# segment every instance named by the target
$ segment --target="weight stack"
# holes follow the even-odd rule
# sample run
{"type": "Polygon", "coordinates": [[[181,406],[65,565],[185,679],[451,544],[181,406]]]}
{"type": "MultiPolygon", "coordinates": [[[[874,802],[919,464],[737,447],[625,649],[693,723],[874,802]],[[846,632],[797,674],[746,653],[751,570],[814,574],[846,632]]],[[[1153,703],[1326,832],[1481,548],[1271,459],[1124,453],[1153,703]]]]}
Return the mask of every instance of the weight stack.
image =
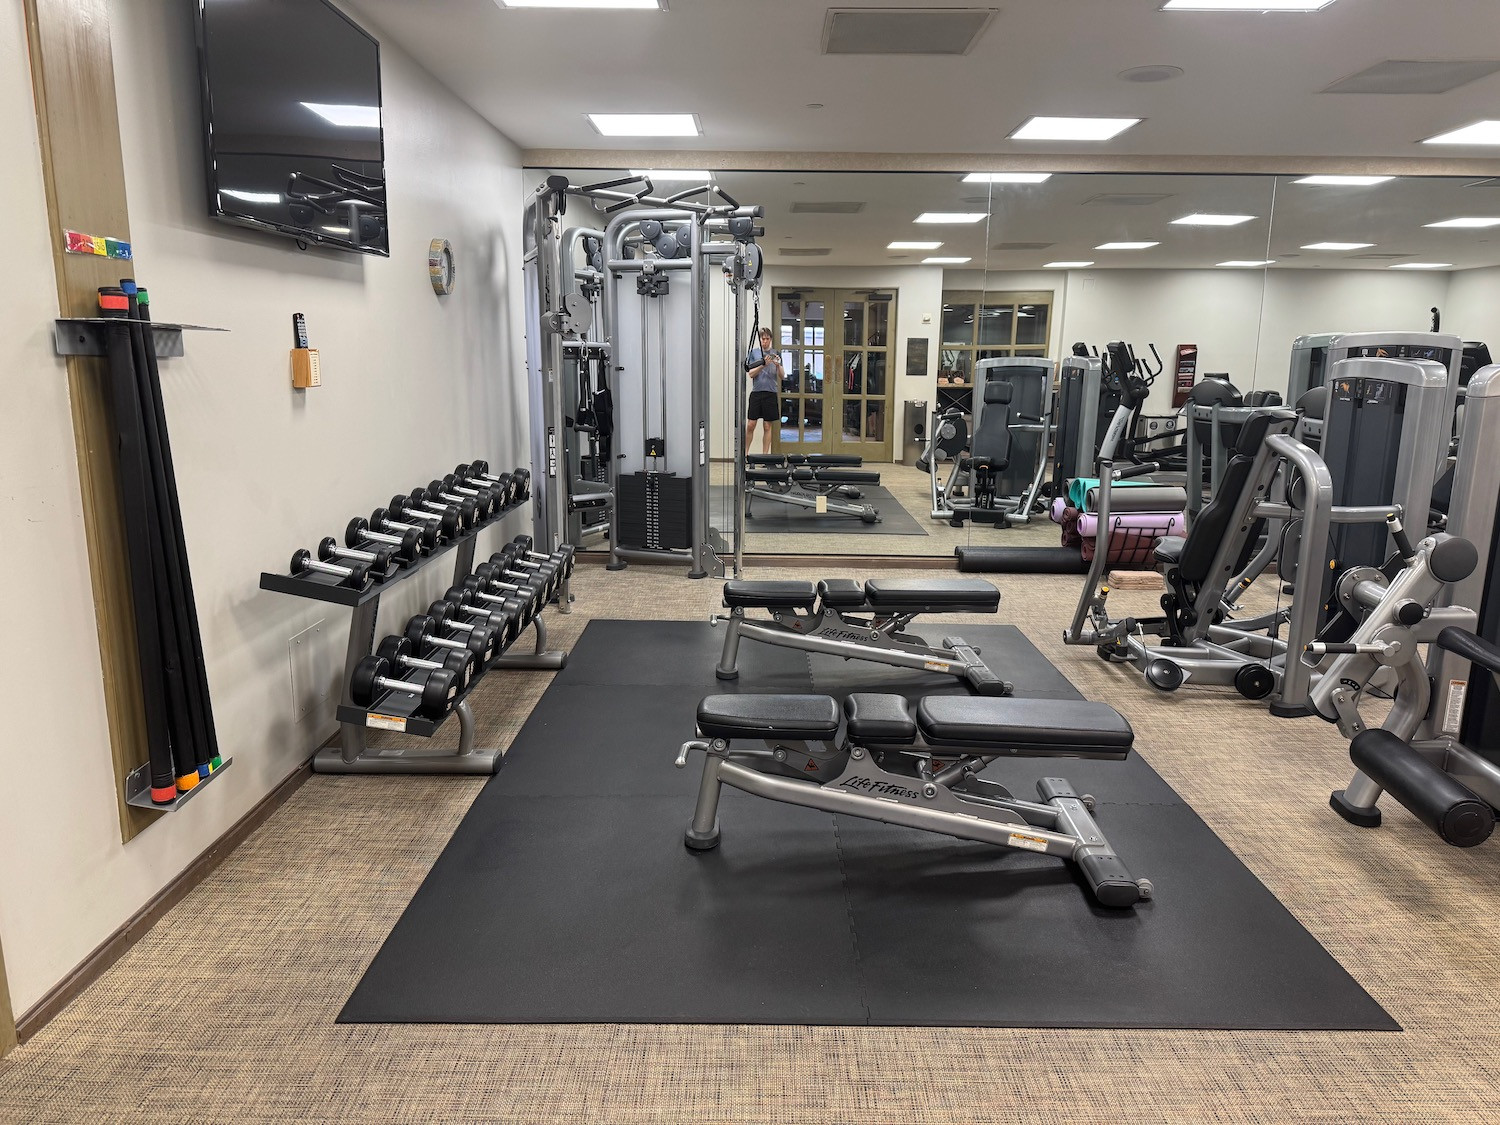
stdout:
{"type": "Polygon", "coordinates": [[[688,549],[692,547],[692,480],[671,474],[638,472],[619,478],[617,498],[620,546],[651,550],[688,549]]]}

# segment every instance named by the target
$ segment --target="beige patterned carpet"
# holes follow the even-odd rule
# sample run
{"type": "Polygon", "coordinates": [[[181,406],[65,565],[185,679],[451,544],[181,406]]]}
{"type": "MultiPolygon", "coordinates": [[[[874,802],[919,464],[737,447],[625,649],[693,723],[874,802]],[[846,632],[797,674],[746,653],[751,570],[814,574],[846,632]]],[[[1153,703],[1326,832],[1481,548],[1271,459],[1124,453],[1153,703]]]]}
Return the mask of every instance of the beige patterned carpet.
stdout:
{"type": "MultiPolygon", "coordinates": [[[[1351,828],[1327,810],[1327,792],[1348,780],[1347,753],[1333,729],[1315,720],[1278,721],[1229,692],[1154,695],[1135,675],[1059,643],[1080,579],[998,576],[1003,612],[1091,698],[1111,701],[1132,719],[1141,752],[1407,1031],[1400,1033],[1263,1033],[695,1026],[337,1026],[334,1017],[478,790],[479,780],[316,777],[79,1000],[0,1066],[0,1122],[739,1122],[968,1122],[1489,1121],[1500,1118],[1500,1028],[1490,1011],[1500,971],[1500,909],[1495,842],[1467,853],[1444,847],[1398,808],[1378,833],[1351,828]]],[[[575,614],[554,620],[554,639],[568,645],[590,617],[695,617],[714,608],[717,584],[688,582],[678,571],[634,568],[622,574],[580,569],[575,614]]],[[[491,674],[474,694],[482,746],[509,739],[549,680],[544,672],[491,674]]],[[[475,959],[506,957],[505,949],[474,949],[475,959]]],[[[663,731],[664,754],[684,734],[663,731]]]]}

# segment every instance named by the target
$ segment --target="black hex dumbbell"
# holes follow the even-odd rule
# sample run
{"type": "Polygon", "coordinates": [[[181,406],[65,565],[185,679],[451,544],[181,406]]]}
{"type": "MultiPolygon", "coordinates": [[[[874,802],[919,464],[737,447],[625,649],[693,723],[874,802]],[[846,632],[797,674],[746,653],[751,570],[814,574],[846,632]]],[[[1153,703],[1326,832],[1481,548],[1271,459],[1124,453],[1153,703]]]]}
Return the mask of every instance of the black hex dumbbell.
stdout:
{"type": "Polygon", "coordinates": [[[430,719],[439,720],[445,717],[459,691],[455,674],[445,669],[428,670],[418,680],[407,680],[393,677],[391,664],[381,656],[372,654],[363,658],[356,664],[350,683],[350,694],[355,703],[367,708],[373,704],[379,691],[393,691],[416,696],[420,701],[416,712],[430,719]]]}
{"type": "Polygon", "coordinates": [[[368,521],[361,517],[354,517],[345,528],[345,545],[351,548],[361,548],[367,543],[391,546],[395,551],[396,556],[404,565],[410,565],[423,553],[422,530],[413,526],[397,532],[382,531],[371,527],[368,521]]]}
{"type": "Polygon", "coordinates": [[[363,592],[369,589],[373,581],[368,564],[355,562],[347,566],[325,562],[314,558],[307,549],[298,549],[291,558],[290,572],[295,576],[304,576],[313,572],[325,573],[336,576],[340,579],[338,585],[363,592]]]}
{"type": "Polygon", "coordinates": [[[445,669],[455,674],[460,692],[464,691],[482,670],[474,654],[465,649],[452,649],[442,648],[429,656],[423,656],[406,636],[391,635],[384,638],[376,649],[376,654],[386,660],[395,669],[402,671],[409,669],[428,671],[445,669]]]}
{"type": "Polygon", "coordinates": [[[448,602],[438,601],[431,604],[426,612],[409,619],[403,634],[412,644],[415,652],[422,653],[430,647],[452,650],[463,650],[473,653],[482,665],[486,665],[507,646],[520,628],[515,622],[501,619],[494,623],[461,621],[455,617],[453,608],[448,602]]]}
{"type": "Polygon", "coordinates": [[[371,544],[369,549],[362,549],[341,547],[333,536],[328,536],[320,541],[317,550],[319,560],[327,562],[341,562],[350,561],[363,563],[370,567],[372,579],[382,583],[394,575],[398,569],[396,551],[393,546],[384,544],[371,544]]]}

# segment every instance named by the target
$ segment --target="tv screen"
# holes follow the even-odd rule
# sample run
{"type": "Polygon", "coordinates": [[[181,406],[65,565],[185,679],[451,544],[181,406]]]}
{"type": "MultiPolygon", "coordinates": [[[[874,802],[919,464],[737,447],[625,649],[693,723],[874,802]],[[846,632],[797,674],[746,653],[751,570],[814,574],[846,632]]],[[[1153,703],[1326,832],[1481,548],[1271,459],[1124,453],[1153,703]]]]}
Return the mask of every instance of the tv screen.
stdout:
{"type": "Polygon", "coordinates": [[[207,184],[211,214],[224,220],[290,236],[302,242],[382,255],[389,255],[378,42],[325,0],[199,0],[198,39],[207,152],[207,184]]]}

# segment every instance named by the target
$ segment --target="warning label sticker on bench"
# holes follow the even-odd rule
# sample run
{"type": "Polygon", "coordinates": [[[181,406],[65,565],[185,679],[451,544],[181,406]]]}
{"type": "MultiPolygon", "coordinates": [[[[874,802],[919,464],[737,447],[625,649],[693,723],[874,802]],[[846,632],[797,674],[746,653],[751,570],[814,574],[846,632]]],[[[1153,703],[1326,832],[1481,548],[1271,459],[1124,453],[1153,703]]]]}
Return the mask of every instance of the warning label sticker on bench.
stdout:
{"type": "Polygon", "coordinates": [[[403,732],[407,729],[407,719],[400,717],[390,717],[371,712],[367,713],[366,726],[372,728],[403,732]]]}
{"type": "Polygon", "coordinates": [[[1008,839],[1008,844],[1012,847],[1042,852],[1046,851],[1048,844],[1046,840],[1039,837],[1016,833],[1012,833],[1008,839]]]}

